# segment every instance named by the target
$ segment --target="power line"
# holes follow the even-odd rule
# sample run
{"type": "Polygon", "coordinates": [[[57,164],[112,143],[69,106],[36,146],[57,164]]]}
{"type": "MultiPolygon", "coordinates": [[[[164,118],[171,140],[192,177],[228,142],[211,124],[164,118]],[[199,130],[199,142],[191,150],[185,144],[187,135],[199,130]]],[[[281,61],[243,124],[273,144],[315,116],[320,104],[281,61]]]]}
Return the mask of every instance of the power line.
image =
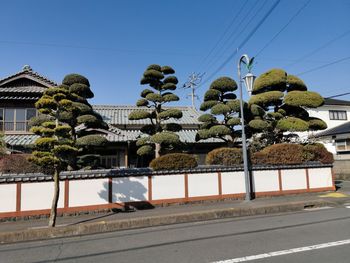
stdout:
{"type": "Polygon", "coordinates": [[[338,36],[333,39],[332,39],[321,46],[310,52],[302,56],[298,59],[295,61],[291,63],[284,67],[290,67],[300,62],[305,60],[306,58],[310,57],[319,51],[327,47],[333,43],[334,42],[342,38],[350,33],[350,30],[347,30],[347,31],[338,36]]]}
{"type": "Polygon", "coordinates": [[[345,96],[346,95],[350,95],[350,92],[346,92],[348,93],[344,93],[331,96],[325,98],[328,99],[338,97],[345,96]]]}
{"type": "Polygon", "coordinates": [[[204,84],[207,82],[214,76],[228,63],[232,60],[232,59],[238,52],[250,39],[256,32],[264,23],[266,20],[271,14],[276,7],[277,7],[281,0],[276,0],[275,2],[264,16],[259,21],[253,29],[241,43],[233,53],[216,69],[209,77],[204,80],[202,84],[204,84]]]}
{"type": "Polygon", "coordinates": [[[304,10],[311,1],[312,0],[309,0],[296,12],[282,28],[274,35],[270,41],[265,44],[263,48],[261,48],[257,54],[256,53],[255,58],[263,52],[278,36],[285,30],[298,15],[304,10]]]}
{"type": "Polygon", "coordinates": [[[300,76],[308,73],[313,72],[320,69],[336,64],[346,60],[350,59],[350,56],[343,58],[326,64],[316,67],[306,71],[302,72],[298,74],[295,75],[300,76]]]}
{"type": "Polygon", "coordinates": [[[222,41],[228,32],[229,30],[232,26],[239,16],[239,15],[245,7],[247,5],[248,1],[245,1],[244,3],[236,14],[231,21],[219,39],[213,47],[201,62],[200,64],[202,65],[210,56],[213,52],[218,46],[222,41]]]}
{"type": "Polygon", "coordinates": [[[243,33],[250,24],[252,22],[259,12],[261,12],[263,8],[266,4],[268,0],[265,0],[260,7],[258,5],[254,5],[254,3],[252,8],[248,9],[248,13],[245,14],[237,26],[234,31],[233,30],[227,39],[226,38],[226,43],[221,49],[217,51],[215,56],[213,56],[211,60],[207,63],[207,66],[205,71],[209,71],[224,55],[236,41],[238,36],[243,33]],[[249,21],[248,21],[242,29],[238,33],[236,30],[240,28],[242,24],[246,21],[246,17],[250,17],[249,21]],[[257,8],[256,12],[252,15],[251,14],[254,10],[256,6],[257,8]]]}

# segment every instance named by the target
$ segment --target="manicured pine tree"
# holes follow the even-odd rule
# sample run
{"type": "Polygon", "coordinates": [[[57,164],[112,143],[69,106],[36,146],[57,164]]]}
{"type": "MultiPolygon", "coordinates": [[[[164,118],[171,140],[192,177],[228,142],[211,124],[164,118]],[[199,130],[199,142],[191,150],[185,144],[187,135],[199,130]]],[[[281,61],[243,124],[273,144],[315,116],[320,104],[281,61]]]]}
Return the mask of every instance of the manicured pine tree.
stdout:
{"type": "Polygon", "coordinates": [[[315,130],[322,130],[327,128],[326,123],[320,119],[310,117],[305,108],[316,108],[320,106],[325,102],[322,96],[315,92],[308,91],[304,82],[296,76],[288,75],[283,69],[273,69],[261,75],[256,79],[252,93],[253,95],[249,101],[249,106],[251,113],[254,117],[248,124],[249,128],[256,134],[261,134],[260,139],[265,140],[267,145],[281,142],[286,139],[283,132],[301,132],[315,130]]]}
{"type": "Polygon", "coordinates": [[[236,82],[232,79],[228,77],[220,77],[211,83],[210,87],[204,96],[204,102],[200,105],[200,110],[210,112],[200,116],[198,120],[202,122],[199,130],[196,136],[197,141],[202,139],[215,138],[221,139],[222,141],[227,142],[229,146],[233,146],[238,135],[234,127],[241,124],[239,115],[240,109],[240,101],[236,99],[234,92],[237,88],[236,82]]]}
{"type": "Polygon", "coordinates": [[[42,115],[32,120],[30,124],[34,125],[30,130],[41,137],[35,141],[35,150],[32,154],[31,160],[52,174],[54,181],[54,194],[50,213],[49,226],[54,227],[56,222],[57,210],[57,204],[59,197],[59,175],[61,171],[66,170],[69,166],[71,169],[77,167],[77,157],[84,160],[79,167],[91,165],[95,158],[87,158],[84,154],[87,148],[91,149],[91,146],[101,146],[107,141],[103,136],[90,134],[82,128],[77,134],[76,130],[77,126],[84,125],[84,128],[93,128],[105,126],[101,117],[94,113],[91,106],[87,103],[87,98],[91,98],[93,95],[89,87],[87,79],[77,74],[65,76],[65,78],[62,85],[45,90],[43,96],[36,102],[35,106],[42,115]]]}
{"type": "Polygon", "coordinates": [[[6,153],[6,144],[4,140],[4,136],[3,133],[0,132],[0,157],[6,153]]]}
{"type": "Polygon", "coordinates": [[[165,121],[173,119],[178,119],[182,117],[182,112],[178,109],[169,109],[164,108],[164,105],[170,102],[178,101],[179,97],[172,92],[176,89],[176,84],[178,83],[178,79],[173,75],[175,72],[170,66],[160,66],[155,64],[147,67],[140,82],[143,85],[149,85],[150,88],[144,89],[141,93],[142,98],[138,100],[136,105],[141,108],[129,114],[129,120],[141,120],[145,119],[151,122],[140,129],[146,136],[139,139],[136,144],[139,147],[137,151],[137,155],[151,155],[154,153],[156,158],[168,150],[176,148],[180,143],[179,137],[175,132],[179,131],[183,128],[179,124],[165,121]]]}

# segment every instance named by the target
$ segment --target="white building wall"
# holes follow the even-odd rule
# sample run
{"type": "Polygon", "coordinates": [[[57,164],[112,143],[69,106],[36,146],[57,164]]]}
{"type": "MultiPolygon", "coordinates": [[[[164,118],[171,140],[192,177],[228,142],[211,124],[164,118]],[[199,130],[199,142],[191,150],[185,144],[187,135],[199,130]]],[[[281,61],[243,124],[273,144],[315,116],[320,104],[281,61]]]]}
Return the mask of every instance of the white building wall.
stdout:
{"type": "Polygon", "coordinates": [[[222,172],[221,174],[222,190],[222,194],[234,194],[245,193],[245,181],[244,174],[243,170],[238,172],[222,172]]]}
{"type": "Polygon", "coordinates": [[[317,188],[332,187],[333,185],[332,172],[331,168],[311,168],[313,169],[308,169],[309,175],[309,185],[311,189],[317,188]]]}
{"type": "Polygon", "coordinates": [[[104,204],[108,204],[108,178],[103,179],[99,179],[79,180],[73,180],[69,182],[69,207],[82,206],[97,205],[104,204]]]}
{"type": "Polygon", "coordinates": [[[148,201],[148,176],[142,176],[140,177],[130,177],[112,178],[112,202],[116,203],[117,202],[121,202],[121,203],[125,202],[140,201],[148,201]]]}
{"type": "MultiPolygon", "coordinates": [[[[54,182],[41,182],[39,183],[22,183],[21,200],[21,210],[24,211],[33,210],[50,209],[52,202],[54,190],[54,182]]],[[[58,208],[62,208],[64,205],[64,182],[60,182],[60,190],[59,195],[58,208]]]]}
{"type": "Polygon", "coordinates": [[[259,171],[253,171],[252,173],[253,187],[253,191],[258,192],[260,192],[279,191],[279,181],[278,170],[263,170],[259,171]]]}
{"type": "Polygon", "coordinates": [[[308,113],[309,113],[310,117],[316,117],[321,119],[327,123],[327,129],[335,127],[347,122],[350,120],[350,106],[329,105],[328,105],[326,105],[313,109],[307,109],[308,113]],[[330,110],[341,111],[346,111],[347,113],[347,120],[330,120],[329,112],[330,110]]]}
{"type": "Polygon", "coordinates": [[[12,212],[16,211],[16,184],[4,184],[0,185],[0,212],[12,212]]]}
{"type": "Polygon", "coordinates": [[[188,174],[188,193],[189,197],[208,196],[217,195],[219,194],[218,185],[218,175],[215,171],[215,173],[192,174],[188,174]]]}
{"type": "Polygon", "coordinates": [[[157,176],[153,176],[152,181],[152,199],[155,200],[163,199],[184,198],[185,196],[185,183],[184,176],[185,175],[181,174],[179,175],[175,175],[157,176]]]}
{"type": "Polygon", "coordinates": [[[289,170],[281,170],[282,186],[282,190],[294,190],[307,189],[307,186],[306,173],[305,169],[291,169],[289,170]]]}

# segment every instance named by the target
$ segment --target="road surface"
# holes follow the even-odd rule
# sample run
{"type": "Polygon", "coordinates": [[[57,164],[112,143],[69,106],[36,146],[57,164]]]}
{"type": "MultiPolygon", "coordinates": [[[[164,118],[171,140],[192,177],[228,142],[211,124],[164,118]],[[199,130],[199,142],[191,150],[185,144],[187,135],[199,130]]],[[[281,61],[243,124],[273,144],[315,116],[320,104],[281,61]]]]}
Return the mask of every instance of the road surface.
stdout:
{"type": "Polygon", "coordinates": [[[346,263],[350,262],[350,208],[344,207],[305,210],[301,212],[218,220],[123,231],[88,236],[65,238],[4,245],[0,245],[0,263],[12,262],[92,262],[96,263],[109,262],[163,262],[167,263],[176,262],[213,262],[222,261],[227,263],[236,262],[251,262],[255,263],[268,262],[303,262],[334,263],[339,262],[346,263]]]}

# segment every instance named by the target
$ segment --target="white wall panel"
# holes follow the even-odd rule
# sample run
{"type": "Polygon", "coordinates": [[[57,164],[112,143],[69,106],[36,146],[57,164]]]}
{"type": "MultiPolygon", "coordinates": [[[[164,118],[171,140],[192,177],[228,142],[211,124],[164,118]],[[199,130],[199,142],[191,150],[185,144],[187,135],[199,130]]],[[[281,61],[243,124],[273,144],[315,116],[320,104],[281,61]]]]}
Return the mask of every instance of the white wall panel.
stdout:
{"type": "Polygon", "coordinates": [[[309,173],[309,185],[311,189],[317,188],[332,187],[333,185],[332,173],[331,168],[312,168],[308,169],[309,173]]]}
{"type": "Polygon", "coordinates": [[[12,212],[16,211],[16,184],[4,184],[0,185],[0,212],[12,212]]]}
{"type": "Polygon", "coordinates": [[[221,174],[222,188],[222,194],[234,194],[245,193],[245,183],[244,172],[242,171],[239,171],[235,172],[222,172],[221,174]]]}
{"type": "Polygon", "coordinates": [[[148,176],[142,176],[140,177],[127,177],[113,178],[113,182],[112,189],[113,189],[112,200],[114,203],[117,202],[143,201],[148,201],[148,176]]]}
{"type": "Polygon", "coordinates": [[[262,170],[260,171],[253,171],[252,181],[253,189],[254,192],[262,192],[279,191],[279,181],[278,170],[262,170]]]}
{"type": "Polygon", "coordinates": [[[204,173],[202,174],[188,174],[188,189],[189,197],[208,196],[214,195],[218,195],[218,174],[216,173],[204,173]]]}
{"type": "Polygon", "coordinates": [[[69,182],[69,207],[82,206],[97,205],[104,204],[108,204],[108,177],[103,179],[99,179],[77,180],[73,180],[69,182]]]}
{"type": "Polygon", "coordinates": [[[177,175],[155,176],[153,176],[152,181],[152,199],[154,200],[163,199],[184,198],[185,196],[185,185],[184,174],[179,174],[177,175]]]}
{"type": "MultiPolygon", "coordinates": [[[[21,211],[35,210],[46,209],[50,209],[52,202],[54,190],[54,182],[41,182],[37,183],[22,183],[21,190],[22,188],[21,195],[21,211]]],[[[64,182],[60,182],[60,191],[59,195],[58,208],[62,208],[64,205],[64,182]]]]}
{"type": "Polygon", "coordinates": [[[288,169],[284,170],[281,170],[282,180],[282,190],[292,190],[307,189],[306,173],[305,169],[288,169]]]}

